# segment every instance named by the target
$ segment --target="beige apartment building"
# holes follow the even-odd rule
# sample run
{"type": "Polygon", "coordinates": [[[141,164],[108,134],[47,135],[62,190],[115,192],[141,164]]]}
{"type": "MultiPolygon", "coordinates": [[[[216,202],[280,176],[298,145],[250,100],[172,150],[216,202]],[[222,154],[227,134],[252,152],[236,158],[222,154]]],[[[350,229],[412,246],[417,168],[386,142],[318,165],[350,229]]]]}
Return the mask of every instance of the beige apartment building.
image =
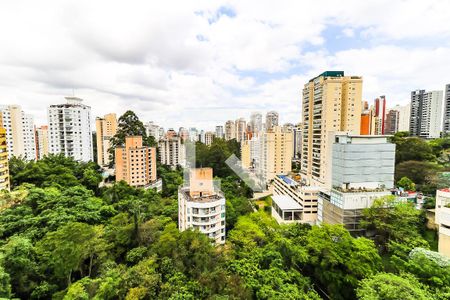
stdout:
{"type": "Polygon", "coordinates": [[[360,134],[362,91],[362,77],[358,76],[345,76],[343,71],[326,71],[305,84],[303,90],[303,107],[302,111],[303,119],[303,134],[302,147],[301,170],[302,174],[307,178],[309,184],[317,186],[330,186],[330,181],[329,173],[331,153],[331,145],[333,136],[333,132],[349,132],[355,134],[360,134]]]}
{"type": "Polygon", "coordinates": [[[263,178],[268,182],[274,179],[276,175],[283,174],[287,174],[291,172],[293,151],[293,131],[288,131],[279,126],[275,126],[260,136],[260,160],[259,167],[263,178]]]}
{"type": "Polygon", "coordinates": [[[115,148],[115,163],[116,181],[124,180],[126,182],[131,186],[138,187],[142,187],[146,188],[156,181],[157,177],[156,148],[152,147],[143,146],[142,136],[126,136],[125,146],[115,148]]]}
{"type": "Polygon", "coordinates": [[[8,161],[7,140],[6,132],[5,128],[2,127],[1,116],[0,119],[0,191],[3,190],[10,190],[9,170],[8,161]]]}
{"type": "Polygon", "coordinates": [[[241,143],[241,162],[242,168],[249,169],[251,166],[252,159],[251,158],[250,141],[248,140],[246,140],[241,143]]]}
{"type": "Polygon", "coordinates": [[[5,105],[0,107],[0,113],[2,120],[3,127],[6,131],[6,135],[7,147],[9,158],[13,156],[21,157],[27,160],[36,160],[36,147],[34,127],[34,121],[32,116],[25,113],[19,105],[5,105]]]}
{"type": "Polygon", "coordinates": [[[97,154],[97,163],[101,166],[108,166],[110,162],[109,155],[108,151],[110,147],[110,139],[116,134],[117,130],[117,119],[115,113],[105,115],[103,118],[97,117],[96,120],[96,132],[97,154]]]}
{"type": "Polygon", "coordinates": [[[48,142],[49,138],[48,133],[48,126],[39,126],[41,127],[36,128],[35,132],[36,146],[37,159],[41,159],[48,155],[49,153],[49,146],[48,142]]]}

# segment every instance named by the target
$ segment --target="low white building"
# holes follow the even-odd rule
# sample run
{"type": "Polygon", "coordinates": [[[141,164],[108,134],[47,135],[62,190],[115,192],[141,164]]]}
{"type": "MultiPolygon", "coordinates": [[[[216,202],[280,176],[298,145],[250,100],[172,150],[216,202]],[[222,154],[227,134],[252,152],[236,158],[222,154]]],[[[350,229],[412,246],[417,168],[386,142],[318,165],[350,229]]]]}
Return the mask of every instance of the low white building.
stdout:
{"type": "Polygon", "coordinates": [[[439,228],[439,239],[438,252],[450,258],[450,189],[448,188],[446,189],[441,189],[436,192],[435,221],[439,228]]]}
{"type": "Polygon", "coordinates": [[[300,182],[295,180],[291,177],[286,175],[278,175],[274,178],[273,187],[273,195],[283,195],[291,197],[295,201],[301,206],[300,222],[303,223],[315,224],[317,220],[318,204],[318,199],[319,187],[305,185],[300,182]]]}
{"type": "Polygon", "coordinates": [[[201,168],[199,169],[191,169],[188,186],[181,187],[178,192],[178,215],[179,231],[190,229],[198,230],[214,240],[215,244],[221,244],[225,243],[226,213],[226,201],[223,194],[213,183],[212,168],[201,168]]]}
{"type": "Polygon", "coordinates": [[[273,195],[272,198],[272,210],[271,214],[274,219],[280,224],[291,223],[295,222],[300,223],[302,216],[302,210],[303,210],[302,206],[288,195],[273,195]]]}

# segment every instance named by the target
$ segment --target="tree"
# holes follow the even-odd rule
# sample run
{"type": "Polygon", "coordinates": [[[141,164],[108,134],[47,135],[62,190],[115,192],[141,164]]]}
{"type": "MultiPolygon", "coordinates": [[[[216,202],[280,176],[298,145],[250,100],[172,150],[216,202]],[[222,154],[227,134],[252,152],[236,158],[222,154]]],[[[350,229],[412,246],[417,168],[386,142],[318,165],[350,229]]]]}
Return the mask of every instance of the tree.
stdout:
{"type": "Polygon", "coordinates": [[[22,298],[24,298],[35,288],[38,277],[38,270],[36,252],[30,240],[20,236],[13,236],[8,241],[0,250],[3,256],[1,263],[6,272],[9,273],[11,285],[12,285],[14,294],[22,298]]]}
{"type": "Polygon", "coordinates": [[[363,279],[360,283],[356,293],[359,299],[364,300],[396,300],[400,299],[405,300],[426,300],[434,298],[426,290],[413,276],[404,274],[402,277],[392,274],[386,273],[379,273],[369,278],[363,279]]]}
{"type": "Polygon", "coordinates": [[[108,150],[111,159],[109,164],[114,165],[114,149],[119,146],[123,146],[125,144],[125,140],[127,136],[142,136],[143,140],[143,144],[146,146],[155,146],[156,143],[153,137],[147,135],[146,130],[143,124],[139,119],[136,114],[132,111],[128,110],[123,115],[119,117],[118,122],[118,127],[116,133],[110,140],[110,147],[108,150]]]}
{"type": "Polygon", "coordinates": [[[362,227],[374,235],[376,243],[382,253],[390,253],[405,257],[409,254],[410,250],[416,247],[422,247],[429,248],[428,244],[421,235],[421,230],[424,223],[423,212],[416,209],[412,203],[399,202],[394,196],[386,196],[375,200],[371,207],[363,210],[363,218],[360,223],[362,227]]]}
{"type": "Polygon", "coordinates": [[[10,279],[9,275],[0,264],[0,298],[2,298],[9,299],[11,295],[11,290],[10,279]]]}
{"type": "Polygon", "coordinates": [[[436,157],[433,153],[432,147],[424,140],[417,137],[403,137],[395,136],[392,140],[396,145],[396,164],[406,161],[414,160],[415,161],[435,161],[436,157]]]}
{"type": "Polygon", "coordinates": [[[348,231],[340,225],[330,225],[324,224],[320,227],[315,226],[308,232],[305,242],[305,246],[308,251],[309,259],[306,271],[314,276],[322,288],[326,290],[332,299],[348,299],[354,297],[354,289],[357,285],[359,280],[375,273],[381,269],[381,259],[372,241],[365,238],[353,238],[348,231]]]}
{"type": "Polygon", "coordinates": [[[397,185],[407,191],[415,191],[415,184],[412,180],[405,176],[404,175],[397,183],[397,185]]]}
{"type": "Polygon", "coordinates": [[[436,187],[438,179],[438,172],[442,170],[442,167],[437,164],[425,161],[405,161],[396,165],[395,170],[395,178],[398,182],[402,177],[407,177],[413,181],[417,185],[417,189],[421,190],[425,187],[430,186],[430,190],[436,190],[436,187]]]}
{"type": "Polygon", "coordinates": [[[103,231],[101,227],[97,227],[82,223],[72,222],[61,227],[56,231],[50,232],[41,240],[36,245],[38,252],[45,264],[51,268],[55,277],[60,280],[66,280],[67,287],[72,283],[72,274],[77,271],[81,277],[90,276],[94,265],[95,265],[105,257],[105,252],[108,246],[102,238],[103,231]],[[86,260],[88,261],[86,266],[82,264],[86,260]]]}

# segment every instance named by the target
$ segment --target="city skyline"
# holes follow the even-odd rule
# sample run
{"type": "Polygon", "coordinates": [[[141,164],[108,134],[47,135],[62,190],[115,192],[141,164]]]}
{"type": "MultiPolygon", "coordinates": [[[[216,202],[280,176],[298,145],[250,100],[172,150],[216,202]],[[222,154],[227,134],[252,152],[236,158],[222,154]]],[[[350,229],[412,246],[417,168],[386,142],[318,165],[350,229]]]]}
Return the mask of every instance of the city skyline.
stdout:
{"type": "Polygon", "coordinates": [[[74,94],[92,108],[92,117],[103,116],[106,108],[119,116],[128,109],[135,111],[144,122],[152,121],[166,128],[193,127],[213,130],[215,126],[243,116],[247,118],[254,111],[267,112],[274,109],[280,113],[280,123],[299,123],[301,114],[301,88],[308,79],[317,76],[324,70],[343,70],[348,74],[363,76],[363,99],[371,103],[380,95],[385,95],[389,107],[409,102],[410,92],[417,89],[443,90],[448,81],[445,68],[450,62],[450,30],[446,24],[446,2],[426,2],[412,1],[392,4],[386,1],[368,4],[351,1],[346,5],[330,2],[313,4],[289,2],[276,4],[227,2],[191,2],[155,4],[136,3],[120,5],[108,2],[108,11],[104,10],[104,3],[81,4],[77,2],[54,5],[48,1],[33,4],[18,2],[0,4],[0,34],[3,47],[0,51],[0,79],[3,83],[0,93],[0,104],[18,104],[29,114],[35,116],[35,125],[46,125],[46,107],[74,94]],[[101,25],[95,17],[101,13],[103,17],[101,25]]]}

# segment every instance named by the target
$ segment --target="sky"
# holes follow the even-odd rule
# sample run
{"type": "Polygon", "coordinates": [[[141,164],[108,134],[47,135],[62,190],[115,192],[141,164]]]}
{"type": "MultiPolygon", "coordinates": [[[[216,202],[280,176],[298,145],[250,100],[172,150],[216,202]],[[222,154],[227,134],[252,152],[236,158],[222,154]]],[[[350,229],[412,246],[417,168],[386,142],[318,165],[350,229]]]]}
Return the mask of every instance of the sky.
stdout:
{"type": "Polygon", "coordinates": [[[386,95],[388,106],[408,104],[411,89],[442,90],[450,81],[450,1],[356,1],[288,1],[284,0],[270,1],[205,1],[199,0],[129,1],[25,1],[0,1],[0,104],[20,104],[25,112],[34,115],[36,125],[46,124],[47,107],[51,104],[64,103],[64,96],[74,95],[83,99],[84,104],[91,106],[93,118],[113,111],[119,115],[130,109],[136,112],[143,122],[152,121],[167,128],[194,127],[210,130],[230,119],[249,118],[251,112],[279,111],[281,123],[298,123],[301,118],[301,89],[308,80],[327,70],[343,70],[348,75],[363,76],[363,99],[372,102],[378,95],[386,95]]]}

